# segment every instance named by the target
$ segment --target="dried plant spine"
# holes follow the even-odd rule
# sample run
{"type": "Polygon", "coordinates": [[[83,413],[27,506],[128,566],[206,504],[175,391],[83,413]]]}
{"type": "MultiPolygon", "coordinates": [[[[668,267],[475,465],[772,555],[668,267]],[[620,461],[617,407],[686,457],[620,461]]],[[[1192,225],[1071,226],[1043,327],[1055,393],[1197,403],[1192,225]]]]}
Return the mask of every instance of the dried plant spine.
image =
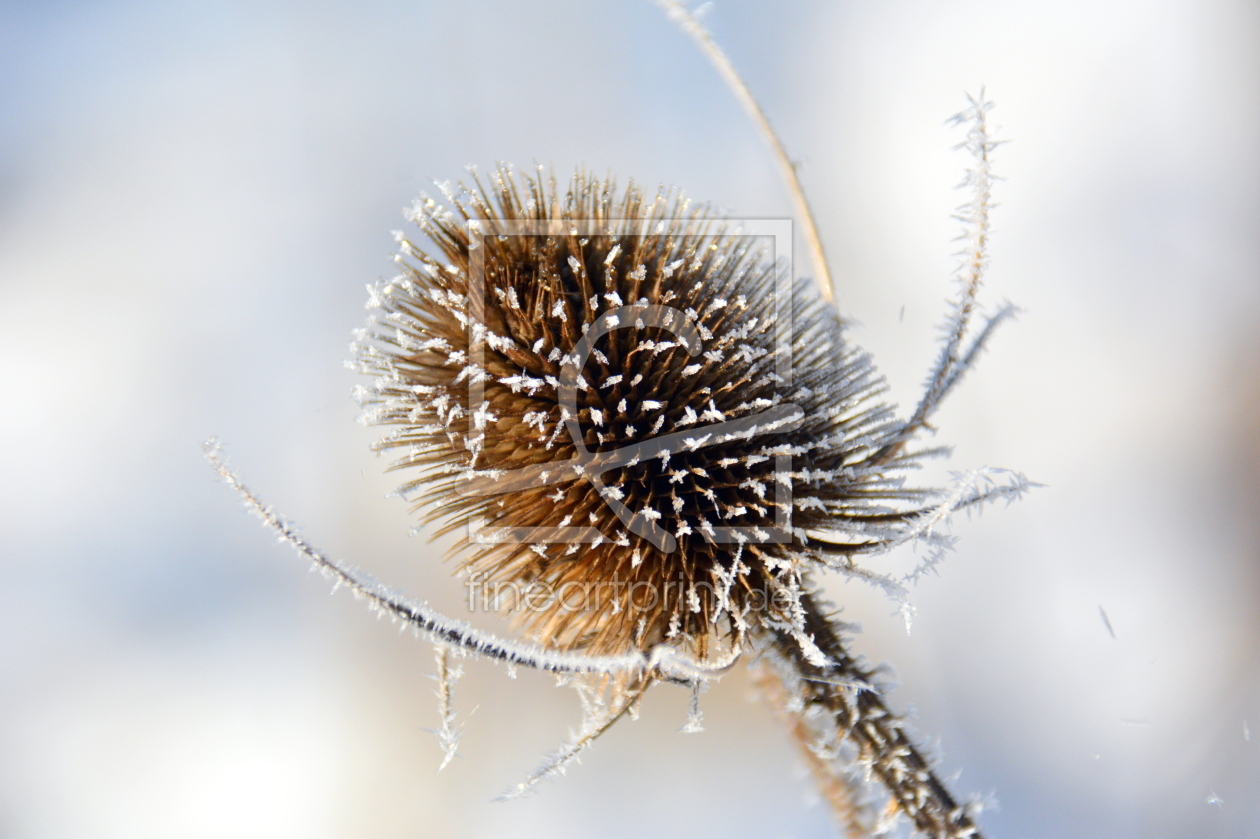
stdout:
{"type": "Polygon", "coordinates": [[[804,229],[804,235],[819,292],[828,303],[834,300],[834,283],[816,220],[800,180],[797,167],[763,109],[721,47],[704,26],[697,15],[675,0],[654,0],[691,40],[710,61],[770,148],[797,211],[796,215],[804,229]]]}
{"type": "Polygon", "coordinates": [[[459,740],[463,731],[455,724],[455,714],[452,703],[452,691],[454,683],[462,676],[462,667],[451,667],[450,659],[452,654],[451,648],[443,644],[434,645],[436,672],[434,678],[437,683],[435,691],[438,701],[439,728],[433,732],[443,752],[443,757],[437,771],[445,769],[457,754],[459,740]]]}

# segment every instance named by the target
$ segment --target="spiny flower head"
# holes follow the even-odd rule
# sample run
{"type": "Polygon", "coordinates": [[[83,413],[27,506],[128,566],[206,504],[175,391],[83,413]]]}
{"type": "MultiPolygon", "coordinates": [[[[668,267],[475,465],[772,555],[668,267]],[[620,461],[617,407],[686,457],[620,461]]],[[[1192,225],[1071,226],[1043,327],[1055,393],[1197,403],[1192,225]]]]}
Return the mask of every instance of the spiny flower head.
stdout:
{"type": "Polygon", "coordinates": [[[896,443],[900,425],[877,397],[883,386],[864,354],[845,341],[838,317],[811,291],[780,282],[784,268],[768,260],[754,237],[733,234],[707,210],[668,190],[652,195],[578,172],[562,191],[553,180],[520,176],[501,166],[489,184],[445,189],[447,206],[423,198],[409,214],[435,248],[425,252],[399,233],[403,274],[372,289],[373,321],[355,344],[357,366],[376,378],[360,395],[367,422],[391,427],[377,448],[398,453],[392,468],[415,470],[403,489],[445,531],[475,525],[462,539],[463,569],[486,585],[536,639],[554,647],[612,653],[674,641],[705,657],[715,638],[767,624],[797,626],[803,578],[817,565],[862,573],[852,559],[901,539],[915,520],[906,507],[926,493],[905,489],[897,473],[918,460],[896,443]]]}
{"type": "MultiPolygon", "coordinates": [[[[469,527],[461,544],[464,570],[520,621],[533,640],[501,639],[409,599],[319,551],[241,482],[209,443],[207,459],[262,521],[328,576],[437,644],[441,745],[449,762],[459,735],[450,706],[450,651],[555,672],[583,693],[582,729],[508,796],[520,795],[570,763],[661,680],[693,687],[687,731],[699,730],[698,692],[751,650],[759,683],[790,729],[848,835],[886,835],[903,814],[923,836],[976,838],[975,806],[957,803],[884,699],[879,672],[849,651],[847,631],[810,577],[824,567],[879,584],[905,604],[905,585],[937,562],[952,540],[940,532],[954,511],[1020,495],[1032,485],[1019,473],[984,469],[958,476],[948,489],[907,489],[901,474],[942,449],[913,450],[914,441],[1014,310],[1010,303],[983,317],[976,298],[985,274],[992,174],[984,95],[955,119],[969,123],[971,201],[959,209],[966,241],[939,352],[916,408],[903,420],[879,401],[883,385],[864,354],[846,343],[837,315],[747,236],[668,189],[653,196],[578,172],[566,186],[497,169],[489,186],[444,188],[445,206],[424,198],[411,215],[433,244],[427,253],[400,235],[402,274],[371,289],[372,319],[355,344],[355,366],[374,378],[360,393],[367,421],[390,429],[379,444],[410,477],[402,489],[445,530],[469,527]],[[858,564],[857,559],[912,541],[931,548],[925,561],[899,581],[858,564]]],[[[741,93],[747,92],[694,16],[663,0],[741,93]]],[[[825,258],[798,184],[790,178],[806,214],[815,264],[825,276],[825,258]]],[[[760,124],[791,169],[776,137],[762,118],[760,124]]]]}

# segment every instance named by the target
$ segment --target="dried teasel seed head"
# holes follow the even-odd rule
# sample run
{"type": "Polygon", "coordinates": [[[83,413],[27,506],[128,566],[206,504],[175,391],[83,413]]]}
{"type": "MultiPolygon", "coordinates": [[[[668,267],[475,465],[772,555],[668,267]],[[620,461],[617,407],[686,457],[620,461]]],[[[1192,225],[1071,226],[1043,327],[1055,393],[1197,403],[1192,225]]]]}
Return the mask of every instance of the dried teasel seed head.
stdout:
{"type": "MultiPolygon", "coordinates": [[[[1034,485],[1018,473],[987,468],[956,475],[950,487],[912,490],[900,474],[945,449],[913,449],[916,438],[1016,308],[1008,303],[981,317],[977,299],[987,265],[992,149],[983,94],[955,119],[969,125],[971,201],[959,212],[967,241],[936,362],[917,405],[904,421],[878,400],[884,386],[864,353],[846,343],[837,315],[746,235],[666,189],[653,196],[578,172],[562,195],[553,179],[521,177],[501,166],[485,186],[445,188],[446,206],[424,198],[411,215],[434,245],[428,254],[400,236],[404,274],[371,289],[370,307],[378,310],[355,344],[356,366],[375,380],[360,392],[367,421],[392,429],[377,447],[397,453],[393,468],[414,470],[402,490],[446,530],[470,527],[457,549],[482,596],[513,613],[534,641],[500,639],[408,599],[313,547],[226,466],[213,440],[205,448],[210,464],[264,523],[326,575],[439,645],[440,743],[449,762],[459,735],[451,708],[447,649],[561,674],[583,694],[582,729],[508,796],[520,795],[570,763],[662,679],[693,687],[687,731],[699,728],[698,691],[751,649],[758,681],[792,733],[839,821],[851,836],[886,835],[904,815],[923,836],[978,837],[975,806],[958,804],[885,701],[879,671],[851,653],[844,625],[814,585],[813,572],[824,567],[880,585],[908,609],[906,585],[935,566],[953,542],[944,529],[952,513],[1018,497],[1034,485]],[[857,559],[909,542],[928,547],[929,555],[899,580],[858,564],[857,559]]],[[[664,0],[719,66],[731,68],[693,17],[664,0]]]]}
{"type": "Polygon", "coordinates": [[[860,573],[852,558],[895,542],[912,521],[906,510],[921,494],[903,488],[897,473],[917,457],[894,444],[901,426],[878,397],[884,386],[863,352],[846,342],[838,316],[810,289],[789,283],[753,237],[734,234],[709,212],[670,190],[651,195],[579,172],[565,186],[500,167],[485,186],[445,188],[447,205],[423,198],[410,215],[434,246],[426,252],[400,235],[403,274],[372,289],[373,321],[355,344],[357,366],[375,378],[360,394],[367,422],[391,429],[376,447],[398,454],[391,468],[415,471],[402,489],[445,532],[479,522],[460,539],[463,567],[539,642],[559,648],[611,654],[671,641],[705,658],[719,639],[770,625],[799,626],[800,594],[812,569],[823,566],[860,573]]]}

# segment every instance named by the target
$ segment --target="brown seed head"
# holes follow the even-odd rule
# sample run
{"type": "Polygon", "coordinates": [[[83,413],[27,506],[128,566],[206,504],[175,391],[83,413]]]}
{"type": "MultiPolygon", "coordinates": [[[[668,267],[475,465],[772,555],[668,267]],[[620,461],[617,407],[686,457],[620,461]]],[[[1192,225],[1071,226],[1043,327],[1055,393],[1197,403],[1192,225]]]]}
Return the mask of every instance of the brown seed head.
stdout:
{"type": "Polygon", "coordinates": [[[876,397],[883,385],[864,354],[846,343],[836,314],[809,290],[779,292],[781,275],[750,236],[732,235],[708,211],[667,190],[648,199],[639,189],[577,173],[562,194],[555,183],[499,169],[485,186],[447,190],[448,208],[426,198],[411,215],[436,248],[426,253],[400,235],[404,273],[372,290],[378,315],[356,344],[357,362],[376,382],[361,393],[368,422],[392,427],[377,448],[400,453],[392,468],[420,470],[403,488],[446,531],[479,522],[462,540],[463,564],[537,640],[560,648],[612,653],[672,640],[705,657],[716,638],[767,623],[792,623],[804,576],[816,565],[851,567],[851,556],[886,545],[906,520],[905,503],[917,496],[888,475],[913,461],[888,446],[900,426],[876,397]]]}

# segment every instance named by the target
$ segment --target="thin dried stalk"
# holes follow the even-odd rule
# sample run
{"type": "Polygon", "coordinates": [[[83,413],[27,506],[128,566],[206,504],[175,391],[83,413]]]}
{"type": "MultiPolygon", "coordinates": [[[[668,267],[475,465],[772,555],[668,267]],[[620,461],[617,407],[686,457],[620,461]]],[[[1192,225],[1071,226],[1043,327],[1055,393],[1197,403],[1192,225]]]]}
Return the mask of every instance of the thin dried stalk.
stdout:
{"type": "Polygon", "coordinates": [[[693,41],[714,66],[769,146],[778,164],[804,229],[805,239],[817,277],[817,285],[824,299],[830,303],[834,298],[834,282],[826,258],[818,227],[807,197],[800,182],[796,166],[762,108],[725,53],[696,16],[675,0],[655,0],[693,41]]]}
{"type": "Polygon", "coordinates": [[[237,492],[247,509],[309,561],[338,587],[345,585],[356,597],[365,599],[371,608],[407,625],[436,643],[444,644],[471,654],[510,665],[521,665],[556,674],[652,675],[665,681],[690,685],[697,680],[718,678],[730,669],[738,657],[738,648],[715,662],[695,660],[666,644],[658,644],[646,653],[634,649],[622,655],[597,655],[553,649],[534,643],[501,638],[439,613],[426,604],[412,600],[380,583],[366,574],[323,553],[308,543],[297,531],[296,527],[259,499],[223,461],[217,439],[203,443],[203,453],[211,466],[229,486],[237,492]]]}

